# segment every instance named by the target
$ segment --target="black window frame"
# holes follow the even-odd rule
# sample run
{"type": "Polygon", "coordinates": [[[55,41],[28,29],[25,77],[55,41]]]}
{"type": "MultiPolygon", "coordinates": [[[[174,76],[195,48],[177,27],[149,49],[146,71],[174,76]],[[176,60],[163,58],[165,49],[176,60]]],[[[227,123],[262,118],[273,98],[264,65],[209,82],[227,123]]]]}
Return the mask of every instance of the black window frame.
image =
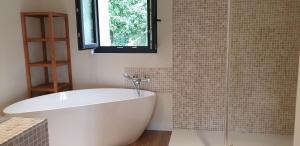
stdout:
{"type": "Polygon", "coordinates": [[[85,44],[84,39],[83,13],[82,8],[82,0],[76,0],[76,8],[77,24],[77,28],[78,46],[79,50],[88,50],[93,49],[94,54],[95,53],[157,53],[157,20],[158,22],[157,15],[157,0],[147,0],[148,26],[148,46],[101,46],[100,41],[99,25],[98,8],[98,0],[92,0],[92,1],[94,5],[92,8],[93,14],[94,27],[93,25],[95,31],[94,34],[95,42],[91,44],[85,44]]]}

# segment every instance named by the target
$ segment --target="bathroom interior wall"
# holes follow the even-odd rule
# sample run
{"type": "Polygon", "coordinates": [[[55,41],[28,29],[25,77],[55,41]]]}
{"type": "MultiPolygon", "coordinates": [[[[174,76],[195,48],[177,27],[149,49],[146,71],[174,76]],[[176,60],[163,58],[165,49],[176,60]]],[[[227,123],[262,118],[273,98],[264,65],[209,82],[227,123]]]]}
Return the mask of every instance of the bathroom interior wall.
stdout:
{"type": "MultiPolygon", "coordinates": [[[[0,116],[4,107],[18,100],[23,99],[27,97],[27,90],[24,58],[23,45],[21,29],[20,14],[21,11],[26,11],[39,10],[39,0],[12,0],[2,0],[0,3],[0,36],[0,94],[1,92],[0,101],[0,116]]],[[[39,78],[35,81],[38,82],[39,78]]]]}
{"type": "MultiPolygon", "coordinates": [[[[89,51],[78,51],[77,42],[76,16],[75,7],[75,0],[41,0],[42,6],[41,4],[42,10],[49,11],[55,11],[64,12],[69,15],[70,26],[70,41],[71,45],[73,80],[75,89],[105,87],[125,87],[126,83],[123,77],[124,72],[126,67],[160,68],[168,68],[172,67],[172,0],[158,1],[158,17],[163,20],[158,25],[158,54],[114,54],[110,53],[104,54],[93,54],[89,51]]],[[[150,123],[149,129],[160,130],[172,130],[172,94],[168,92],[158,92],[157,108],[150,123]]]]}

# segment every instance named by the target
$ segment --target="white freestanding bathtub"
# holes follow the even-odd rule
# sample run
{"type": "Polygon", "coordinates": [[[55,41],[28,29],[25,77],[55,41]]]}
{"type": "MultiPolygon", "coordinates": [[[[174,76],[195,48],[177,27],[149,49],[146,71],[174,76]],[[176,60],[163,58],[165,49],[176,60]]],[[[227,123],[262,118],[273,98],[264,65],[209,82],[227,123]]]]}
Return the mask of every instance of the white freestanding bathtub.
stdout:
{"type": "Polygon", "coordinates": [[[49,129],[49,136],[50,146],[125,146],[136,141],[143,132],[149,122],[155,106],[156,94],[149,91],[141,91],[141,97],[137,96],[136,90],[130,89],[88,89],[84,90],[78,90],[51,94],[21,101],[9,106],[4,109],[4,113],[9,116],[32,117],[42,117],[48,119],[49,129]]]}

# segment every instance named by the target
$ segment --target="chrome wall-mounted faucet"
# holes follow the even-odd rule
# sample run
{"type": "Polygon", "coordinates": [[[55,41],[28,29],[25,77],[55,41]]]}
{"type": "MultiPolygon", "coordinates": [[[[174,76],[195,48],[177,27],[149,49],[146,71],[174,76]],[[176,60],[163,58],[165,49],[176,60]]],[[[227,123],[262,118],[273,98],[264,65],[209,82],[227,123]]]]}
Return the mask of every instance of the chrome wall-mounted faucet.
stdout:
{"type": "Polygon", "coordinates": [[[138,75],[132,75],[134,76],[129,75],[126,73],[122,75],[124,76],[124,77],[130,81],[131,81],[137,91],[138,96],[141,96],[140,87],[142,82],[144,82],[149,83],[150,81],[150,80],[149,76],[146,76],[143,78],[138,77],[138,75]]]}

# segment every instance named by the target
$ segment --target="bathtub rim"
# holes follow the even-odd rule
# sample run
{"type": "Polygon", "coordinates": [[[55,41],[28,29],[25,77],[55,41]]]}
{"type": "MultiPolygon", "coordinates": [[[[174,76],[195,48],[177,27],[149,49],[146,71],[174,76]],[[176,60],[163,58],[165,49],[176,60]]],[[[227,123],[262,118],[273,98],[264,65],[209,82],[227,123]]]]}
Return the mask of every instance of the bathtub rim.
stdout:
{"type": "MultiPolygon", "coordinates": [[[[13,106],[24,101],[29,100],[34,98],[30,98],[29,98],[16,102],[5,107],[2,111],[4,114],[5,115],[12,115],[23,114],[27,114],[39,112],[45,112],[59,110],[65,110],[75,108],[80,108],[88,106],[98,105],[105,104],[122,102],[126,101],[137,100],[141,100],[141,99],[154,97],[155,99],[157,94],[155,92],[146,90],[141,90],[142,92],[146,92],[150,94],[148,96],[144,96],[138,97],[139,96],[134,96],[134,98],[131,98],[119,100],[107,102],[100,103],[86,104],[79,105],[75,106],[64,107],[60,107],[48,109],[41,109],[32,111],[18,112],[11,112],[7,111],[9,107],[13,106]]],[[[67,92],[72,92],[90,90],[96,90],[100,89],[105,90],[112,90],[110,89],[119,90],[135,90],[137,89],[127,88],[91,88],[87,89],[79,89],[67,91],[55,93],[45,95],[34,97],[35,98],[44,97],[50,95],[52,95],[67,92]]]]}

